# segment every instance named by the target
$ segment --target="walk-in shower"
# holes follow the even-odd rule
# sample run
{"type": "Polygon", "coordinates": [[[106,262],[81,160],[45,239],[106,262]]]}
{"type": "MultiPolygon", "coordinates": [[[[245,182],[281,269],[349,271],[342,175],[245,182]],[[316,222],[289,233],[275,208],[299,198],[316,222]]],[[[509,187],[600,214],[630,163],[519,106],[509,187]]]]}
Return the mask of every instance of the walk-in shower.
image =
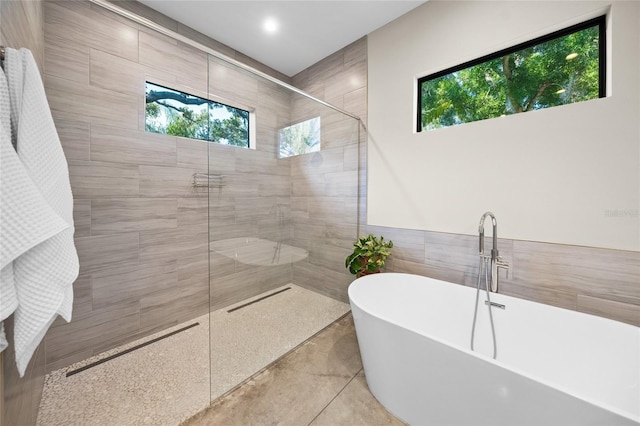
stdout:
{"type": "Polygon", "coordinates": [[[128,423],[148,421],[172,424],[191,415],[300,343],[347,311],[347,288],[352,278],[342,265],[358,232],[358,211],[360,119],[319,99],[328,95],[342,106],[342,95],[336,90],[314,96],[214,50],[216,43],[194,32],[172,30],[124,9],[129,4],[92,0],[85,2],[47,2],[45,17],[49,59],[47,89],[52,98],[52,110],[68,159],[77,212],[76,234],[81,266],[78,307],[70,324],[56,323],[47,337],[47,369],[50,373],[41,408],[41,424],[82,423],[89,416],[128,423]],[[72,74],[58,59],[88,51],[87,79],[72,74]],[[67,151],[64,143],[86,123],[91,151],[67,151]],[[154,407],[155,413],[132,419],[116,410],[140,411],[135,404],[154,407]],[[81,39],[74,37],[84,26],[101,28],[81,39]],[[188,407],[184,414],[168,413],[171,406],[188,407]],[[152,402],[155,387],[162,392],[160,401],[152,402]],[[106,99],[113,104],[107,110],[101,102],[106,99]]]}
{"type": "MultiPolygon", "coordinates": [[[[282,288],[290,283],[327,295],[340,298],[335,290],[341,287],[325,283],[332,276],[341,275],[345,290],[350,277],[342,270],[343,260],[357,234],[358,156],[359,124],[356,119],[267,79],[256,76],[214,57],[209,57],[209,96],[221,96],[236,104],[250,104],[256,121],[256,149],[245,149],[212,143],[208,144],[208,173],[212,176],[224,176],[222,184],[209,186],[209,252],[211,310],[217,310],[263,293],[282,288]],[[292,127],[315,119],[319,126],[303,126],[292,131],[292,127]]],[[[212,353],[212,398],[229,389],[219,386],[217,377],[222,365],[228,364],[228,356],[221,360],[215,355],[221,344],[243,347],[234,357],[246,357],[265,352],[254,365],[271,363],[274,355],[258,341],[244,344],[231,343],[216,332],[212,321],[211,349],[212,353]]],[[[273,335],[274,324],[267,327],[257,318],[251,326],[261,335],[273,335]]],[[[294,323],[305,322],[304,318],[283,318],[294,323]]],[[[285,344],[283,348],[295,346],[293,342],[285,344]]]]}

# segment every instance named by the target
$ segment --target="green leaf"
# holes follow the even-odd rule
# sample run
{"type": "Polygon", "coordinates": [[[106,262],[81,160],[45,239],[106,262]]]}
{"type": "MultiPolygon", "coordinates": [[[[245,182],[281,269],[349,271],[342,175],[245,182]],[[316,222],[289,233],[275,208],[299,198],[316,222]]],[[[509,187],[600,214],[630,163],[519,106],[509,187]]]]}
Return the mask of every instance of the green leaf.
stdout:
{"type": "Polygon", "coordinates": [[[359,237],[357,241],[353,243],[354,249],[352,253],[345,259],[345,265],[353,275],[365,270],[373,273],[378,271],[383,267],[393,245],[392,241],[386,242],[382,236],[379,238],[371,234],[364,237],[359,237]]]}

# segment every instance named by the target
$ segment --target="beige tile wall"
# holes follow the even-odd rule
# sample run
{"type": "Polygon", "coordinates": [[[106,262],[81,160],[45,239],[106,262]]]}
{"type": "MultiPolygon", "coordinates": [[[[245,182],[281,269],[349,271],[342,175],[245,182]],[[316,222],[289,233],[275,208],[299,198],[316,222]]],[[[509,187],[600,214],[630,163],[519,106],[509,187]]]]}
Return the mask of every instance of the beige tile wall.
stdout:
{"type": "MultiPolygon", "coordinates": [[[[597,315],[640,326],[640,253],[636,252],[526,241],[499,239],[498,246],[501,255],[510,265],[509,274],[501,273],[499,291],[504,294],[561,307],[597,315]]],[[[362,231],[380,234],[394,241],[393,254],[388,263],[387,270],[391,271],[415,273],[445,280],[454,283],[472,286],[476,285],[478,266],[478,236],[463,235],[367,226],[362,231]]]]}
{"type": "Polygon", "coordinates": [[[0,17],[1,21],[0,32],[0,45],[16,49],[23,48],[29,49],[32,53],[41,72],[44,68],[44,47],[43,2],[39,0],[22,0],[6,1],[4,0],[0,2],[0,17]]]}
{"type": "MultiPolygon", "coordinates": [[[[329,296],[347,302],[347,288],[353,278],[344,267],[345,259],[351,251],[351,246],[358,233],[358,201],[359,187],[358,162],[360,158],[359,139],[364,133],[358,121],[345,115],[312,102],[300,96],[293,96],[291,100],[292,121],[297,122],[318,116],[321,118],[321,152],[291,158],[293,244],[307,249],[310,254],[307,260],[294,264],[294,283],[329,296]]],[[[366,39],[362,38],[293,77],[292,81],[294,85],[319,98],[359,116],[366,120],[366,89],[367,83],[366,60],[366,39]]]]}
{"type": "MultiPolygon", "coordinates": [[[[289,238],[290,162],[276,160],[276,128],[289,123],[289,94],[269,83],[255,80],[232,68],[225,67],[202,52],[126,20],[85,1],[49,1],[44,6],[45,88],[68,162],[75,205],[76,243],[80,260],[80,276],[74,285],[75,297],[73,321],[68,324],[58,319],[47,334],[44,355],[47,372],[208,312],[210,302],[215,309],[292,281],[291,265],[272,267],[267,271],[211,253],[211,290],[209,281],[208,240],[246,236],[283,240],[289,238]],[[209,90],[214,99],[254,107],[258,118],[256,149],[251,150],[144,132],[144,85],[147,80],[204,97],[209,90]],[[194,172],[206,172],[211,164],[211,173],[225,174],[224,185],[208,189],[192,186],[194,172]],[[283,226],[271,209],[278,204],[288,220],[283,226]],[[210,197],[212,214],[211,231],[208,236],[208,201],[210,197]]],[[[135,2],[121,2],[126,7],[236,58],[242,55],[135,2]]],[[[261,65],[261,69],[276,76],[280,74],[261,65]]]]}
{"type": "MultiPolygon", "coordinates": [[[[9,348],[0,354],[0,425],[30,425],[35,424],[43,387],[45,367],[44,354],[44,343],[38,347],[27,369],[23,378],[19,378],[13,356],[12,331],[12,317],[4,322],[10,344],[9,348]]],[[[44,22],[43,3],[39,0],[0,0],[0,45],[17,49],[22,48],[30,49],[42,74],[45,65],[44,56],[44,22]]]]}

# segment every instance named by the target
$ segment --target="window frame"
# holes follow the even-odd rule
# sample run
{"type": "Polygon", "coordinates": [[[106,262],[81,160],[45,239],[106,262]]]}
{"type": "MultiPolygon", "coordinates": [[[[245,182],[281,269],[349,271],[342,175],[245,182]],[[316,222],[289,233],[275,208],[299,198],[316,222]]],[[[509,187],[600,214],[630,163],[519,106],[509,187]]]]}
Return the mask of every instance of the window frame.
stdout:
{"type": "Polygon", "coordinates": [[[539,44],[545,43],[598,25],[599,41],[598,87],[599,91],[598,98],[602,98],[606,97],[606,83],[607,79],[606,72],[607,65],[606,32],[606,24],[607,14],[602,15],[588,20],[518,44],[498,51],[428,75],[417,79],[417,100],[416,129],[417,133],[423,132],[422,123],[422,84],[427,81],[439,78],[449,74],[487,62],[504,56],[539,44]]]}

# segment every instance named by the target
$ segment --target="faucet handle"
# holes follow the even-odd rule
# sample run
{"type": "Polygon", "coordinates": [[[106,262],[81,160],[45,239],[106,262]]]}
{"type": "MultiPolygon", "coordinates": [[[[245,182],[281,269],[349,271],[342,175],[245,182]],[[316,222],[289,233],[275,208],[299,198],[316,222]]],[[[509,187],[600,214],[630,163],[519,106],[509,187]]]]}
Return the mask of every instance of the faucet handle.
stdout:
{"type": "Polygon", "coordinates": [[[509,279],[509,271],[510,267],[508,263],[503,260],[501,256],[498,256],[496,260],[496,265],[498,269],[506,269],[507,279],[509,279]]]}

